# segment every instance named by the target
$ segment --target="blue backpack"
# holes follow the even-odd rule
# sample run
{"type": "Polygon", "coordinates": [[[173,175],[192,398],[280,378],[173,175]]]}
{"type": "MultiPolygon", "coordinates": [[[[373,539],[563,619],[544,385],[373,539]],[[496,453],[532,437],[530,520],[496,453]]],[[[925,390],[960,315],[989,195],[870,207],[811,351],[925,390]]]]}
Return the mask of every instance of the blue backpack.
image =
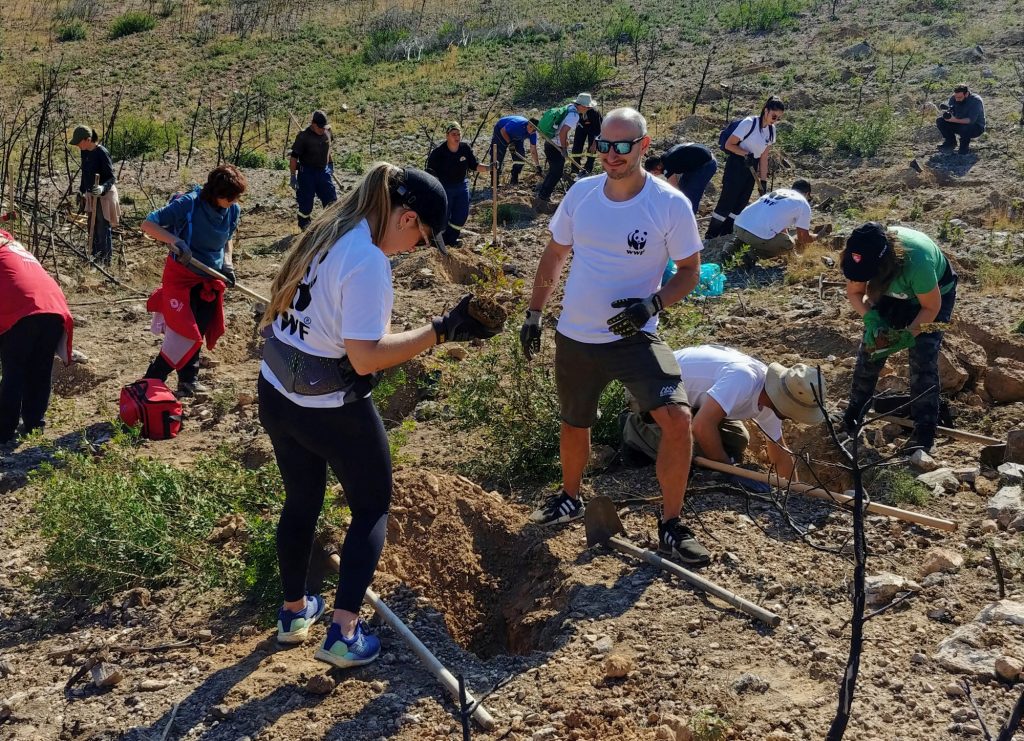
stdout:
{"type": "MultiPolygon", "coordinates": [[[[719,136],[718,143],[719,148],[728,155],[733,153],[726,149],[726,144],[731,136],[735,133],[736,128],[746,119],[744,118],[732,120],[722,131],[719,136]]],[[[741,138],[741,142],[746,140],[754,131],[757,126],[756,120],[748,132],[741,138]]],[[[775,132],[774,125],[769,125],[769,143],[773,143],[775,136],[775,132]]]]}

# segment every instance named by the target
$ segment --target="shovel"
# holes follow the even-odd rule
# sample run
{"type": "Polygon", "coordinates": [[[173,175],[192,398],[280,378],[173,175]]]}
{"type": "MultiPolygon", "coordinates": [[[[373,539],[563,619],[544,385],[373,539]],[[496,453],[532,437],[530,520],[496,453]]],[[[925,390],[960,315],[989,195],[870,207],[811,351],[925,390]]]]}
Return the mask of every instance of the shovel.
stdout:
{"type": "Polygon", "coordinates": [[[608,496],[598,496],[587,502],[585,512],[585,528],[588,547],[598,544],[608,545],[617,550],[645,561],[649,564],[677,576],[699,590],[717,597],[746,614],[774,628],[781,623],[781,617],[743,598],[664,558],[649,550],[638,547],[618,536],[625,532],[613,502],[608,496]]]}

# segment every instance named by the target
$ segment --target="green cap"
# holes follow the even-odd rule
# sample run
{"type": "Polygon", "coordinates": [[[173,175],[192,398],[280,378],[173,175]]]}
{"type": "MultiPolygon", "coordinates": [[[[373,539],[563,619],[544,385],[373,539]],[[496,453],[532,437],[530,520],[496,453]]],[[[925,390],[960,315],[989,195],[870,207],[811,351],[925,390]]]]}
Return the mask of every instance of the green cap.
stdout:
{"type": "Polygon", "coordinates": [[[91,128],[83,125],[78,125],[74,130],[70,142],[71,145],[76,145],[84,140],[89,139],[91,140],[93,136],[93,132],[91,128]]]}
{"type": "Polygon", "coordinates": [[[453,131],[459,131],[461,134],[462,130],[461,126],[457,121],[452,121],[447,124],[446,129],[446,135],[453,131]]]}

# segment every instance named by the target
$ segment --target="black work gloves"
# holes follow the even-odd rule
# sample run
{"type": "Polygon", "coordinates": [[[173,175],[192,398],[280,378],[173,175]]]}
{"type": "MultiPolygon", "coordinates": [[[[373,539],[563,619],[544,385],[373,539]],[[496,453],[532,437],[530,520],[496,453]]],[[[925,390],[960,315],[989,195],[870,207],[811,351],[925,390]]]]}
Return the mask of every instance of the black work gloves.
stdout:
{"type": "Polygon", "coordinates": [[[473,294],[465,294],[453,308],[445,312],[442,316],[436,317],[432,320],[432,325],[435,332],[437,344],[453,341],[466,341],[472,339],[488,339],[498,334],[500,329],[491,329],[470,315],[470,304],[473,298],[473,294]]]}
{"type": "Polygon", "coordinates": [[[520,341],[524,356],[529,361],[540,351],[542,327],[541,320],[541,311],[537,310],[527,310],[526,314],[526,318],[520,330],[520,341]]]}
{"type": "Polygon", "coordinates": [[[619,299],[611,303],[612,308],[623,308],[623,310],[613,316],[607,321],[610,331],[617,335],[624,337],[630,336],[641,330],[651,318],[663,309],[662,299],[656,294],[652,294],[647,299],[633,298],[619,299]]]}

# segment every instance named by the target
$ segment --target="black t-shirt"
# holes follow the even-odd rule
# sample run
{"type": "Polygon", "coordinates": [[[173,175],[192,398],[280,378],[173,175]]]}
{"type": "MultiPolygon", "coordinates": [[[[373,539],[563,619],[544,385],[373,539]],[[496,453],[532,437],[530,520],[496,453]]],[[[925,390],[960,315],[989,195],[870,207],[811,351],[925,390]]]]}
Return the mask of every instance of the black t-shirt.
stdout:
{"type": "Polygon", "coordinates": [[[84,193],[92,189],[95,183],[95,177],[98,173],[100,180],[100,184],[104,186],[105,190],[114,184],[115,179],[112,166],[112,160],[108,150],[99,144],[92,151],[81,151],[81,178],[79,191],[84,193]]]}
{"type": "Polygon", "coordinates": [[[581,116],[576,128],[576,136],[580,138],[584,136],[591,140],[595,139],[600,133],[602,121],[602,116],[599,111],[593,108],[589,108],[584,116],[581,116]]]}
{"type": "Polygon", "coordinates": [[[436,147],[428,156],[427,163],[427,171],[436,176],[443,185],[449,186],[461,183],[466,178],[468,170],[475,170],[479,164],[469,145],[461,141],[458,148],[454,153],[450,150],[446,142],[436,147]]]}
{"type": "Polygon", "coordinates": [[[324,169],[330,160],[331,134],[330,129],[326,129],[322,135],[315,134],[310,127],[299,132],[290,151],[290,157],[295,157],[303,168],[324,169]]]}
{"type": "Polygon", "coordinates": [[[694,143],[685,143],[676,145],[669,149],[663,157],[664,176],[693,172],[715,158],[709,148],[703,145],[694,143]]]}

